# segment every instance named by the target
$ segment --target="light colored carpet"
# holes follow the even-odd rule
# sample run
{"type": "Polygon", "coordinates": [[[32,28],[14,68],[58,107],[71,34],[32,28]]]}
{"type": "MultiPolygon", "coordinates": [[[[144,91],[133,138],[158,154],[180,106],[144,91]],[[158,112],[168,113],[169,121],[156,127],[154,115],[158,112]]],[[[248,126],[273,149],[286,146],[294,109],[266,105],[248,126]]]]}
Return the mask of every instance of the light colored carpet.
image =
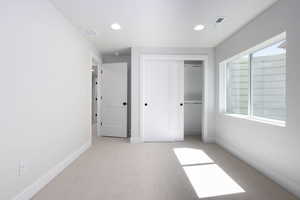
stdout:
{"type": "MultiPolygon", "coordinates": [[[[204,144],[200,142],[198,138],[190,137],[185,142],[171,143],[159,143],[129,144],[125,139],[107,138],[96,138],[92,147],[77,160],[36,195],[33,199],[36,200],[194,200],[199,199],[182,166],[179,162],[174,152],[174,148],[188,148],[194,150],[201,150],[204,152],[238,184],[245,192],[236,194],[231,194],[212,197],[202,199],[217,200],[294,200],[298,199],[286,191],[284,189],[261,174],[254,169],[225,151],[219,146],[212,144],[204,144]]],[[[213,181],[219,182],[215,177],[213,181]]],[[[206,186],[202,186],[205,191],[206,186]]]]}

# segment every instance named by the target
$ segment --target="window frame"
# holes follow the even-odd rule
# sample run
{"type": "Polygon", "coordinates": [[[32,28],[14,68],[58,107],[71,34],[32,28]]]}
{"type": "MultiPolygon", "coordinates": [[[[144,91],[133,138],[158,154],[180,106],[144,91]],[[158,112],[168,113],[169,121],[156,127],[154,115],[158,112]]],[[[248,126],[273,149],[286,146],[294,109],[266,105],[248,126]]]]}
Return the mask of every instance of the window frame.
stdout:
{"type": "MultiPolygon", "coordinates": [[[[219,65],[219,112],[225,116],[243,119],[269,124],[282,127],[286,127],[286,121],[278,120],[267,118],[255,116],[253,114],[253,71],[252,66],[253,68],[253,54],[263,49],[273,45],[281,41],[286,40],[286,32],[272,38],[256,46],[234,56],[226,60],[222,61],[219,65]],[[236,114],[227,112],[227,105],[228,78],[229,78],[227,66],[229,62],[246,55],[249,55],[249,63],[250,61],[249,70],[249,74],[248,78],[249,78],[248,101],[248,115],[240,114],[236,114]]],[[[287,102],[287,97],[285,97],[285,102],[287,102]]]]}

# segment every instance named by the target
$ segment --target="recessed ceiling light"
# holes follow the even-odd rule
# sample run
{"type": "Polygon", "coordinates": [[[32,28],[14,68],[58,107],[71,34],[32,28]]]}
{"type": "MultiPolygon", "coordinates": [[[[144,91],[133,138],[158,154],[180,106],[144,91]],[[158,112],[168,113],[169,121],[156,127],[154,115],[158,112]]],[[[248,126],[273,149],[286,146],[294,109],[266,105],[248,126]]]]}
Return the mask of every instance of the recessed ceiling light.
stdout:
{"type": "Polygon", "coordinates": [[[116,23],[112,23],[114,24],[110,24],[112,25],[110,26],[112,30],[120,30],[121,28],[120,24],[116,23]]]}
{"type": "Polygon", "coordinates": [[[205,26],[201,24],[197,24],[199,25],[194,26],[194,30],[196,31],[200,31],[204,29],[205,27],[205,26]]]}

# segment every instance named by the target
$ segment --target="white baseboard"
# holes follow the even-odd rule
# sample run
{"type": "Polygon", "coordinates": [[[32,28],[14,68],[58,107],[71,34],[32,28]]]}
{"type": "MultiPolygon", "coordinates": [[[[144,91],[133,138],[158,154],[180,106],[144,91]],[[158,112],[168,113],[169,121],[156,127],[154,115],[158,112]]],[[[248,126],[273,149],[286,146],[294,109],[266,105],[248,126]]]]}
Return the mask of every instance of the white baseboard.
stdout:
{"type": "MultiPolygon", "coordinates": [[[[139,137],[130,137],[130,143],[135,144],[140,143],[144,143],[144,141],[139,137]]],[[[215,139],[213,138],[205,138],[203,139],[204,141],[202,142],[207,143],[215,143],[215,139]]],[[[158,140],[155,140],[151,141],[146,141],[149,142],[170,142],[170,140],[162,140],[156,141],[158,140]]],[[[184,139],[178,139],[180,140],[175,140],[178,141],[184,141],[184,139]]]]}
{"type": "Polygon", "coordinates": [[[205,137],[203,137],[203,142],[208,144],[212,144],[216,143],[216,142],[215,138],[205,137]]]}
{"type": "Polygon", "coordinates": [[[242,152],[241,149],[231,144],[231,143],[220,137],[216,137],[216,143],[243,161],[262,173],[263,174],[268,177],[272,180],[280,185],[288,191],[298,197],[300,197],[300,183],[294,180],[292,180],[283,175],[278,172],[270,170],[271,169],[266,169],[266,167],[259,164],[261,162],[257,161],[254,157],[251,157],[242,152]]]}
{"type": "Polygon", "coordinates": [[[143,143],[143,140],[139,137],[130,137],[130,143],[134,144],[139,143],[143,143]]]}
{"type": "Polygon", "coordinates": [[[74,152],[70,155],[64,160],[59,163],[38,179],[32,184],[27,187],[19,194],[12,199],[15,200],[29,200],[39,191],[45,186],[54,178],[58,175],[67,167],[74,161],[91,146],[91,142],[89,140],[89,142],[82,146],[81,148],[74,152]]]}

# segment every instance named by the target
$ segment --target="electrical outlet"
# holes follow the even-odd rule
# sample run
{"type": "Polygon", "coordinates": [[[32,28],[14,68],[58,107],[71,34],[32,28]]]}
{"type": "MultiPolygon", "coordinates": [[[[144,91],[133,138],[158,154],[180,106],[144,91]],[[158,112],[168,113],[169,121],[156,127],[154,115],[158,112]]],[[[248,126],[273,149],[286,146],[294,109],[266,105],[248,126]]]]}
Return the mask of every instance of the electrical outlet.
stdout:
{"type": "Polygon", "coordinates": [[[20,161],[18,167],[18,176],[22,176],[24,174],[25,170],[25,162],[24,161],[20,161]]]}

